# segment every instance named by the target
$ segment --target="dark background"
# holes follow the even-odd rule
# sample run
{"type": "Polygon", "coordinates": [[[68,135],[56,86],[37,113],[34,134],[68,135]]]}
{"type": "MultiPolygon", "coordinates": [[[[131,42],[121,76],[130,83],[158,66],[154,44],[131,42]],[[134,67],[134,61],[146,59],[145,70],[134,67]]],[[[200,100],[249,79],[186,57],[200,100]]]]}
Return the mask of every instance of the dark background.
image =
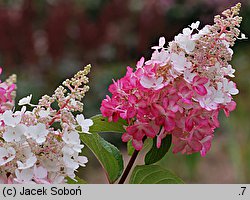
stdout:
{"type": "MultiPolygon", "coordinates": [[[[204,25],[213,23],[213,16],[237,3],[237,0],[35,0],[1,0],[0,5],[0,64],[4,70],[1,80],[13,73],[18,75],[18,85],[17,99],[32,93],[36,102],[43,94],[51,95],[56,87],[66,78],[70,77],[84,66],[91,63],[92,67],[90,78],[91,89],[84,100],[85,106],[84,114],[88,117],[99,113],[100,103],[107,93],[107,89],[112,80],[123,76],[127,65],[134,67],[142,55],[148,60],[152,52],[150,47],[157,44],[160,36],[165,36],[167,41],[171,41],[185,27],[198,20],[204,25]]],[[[174,171],[188,183],[250,183],[250,92],[250,45],[249,40],[237,41],[234,50],[234,55],[232,63],[236,70],[236,78],[234,78],[240,91],[236,98],[237,108],[228,119],[221,113],[220,117],[221,127],[216,131],[211,151],[203,159],[198,153],[190,156],[168,153],[165,159],[160,162],[161,165],[174,171]]],[[[106,181],[99,165],[89,154],[89,166],[82,170],[81,175],[91,183],[102,183],[106,181]]],[[[250,0],[241,0],[243,20],[241,30],[250,38],[250,0]]],[[[118,146],[126,154],[125,145],[120,142],[120,135],[107,135],[107,139],[118,146]]]]}

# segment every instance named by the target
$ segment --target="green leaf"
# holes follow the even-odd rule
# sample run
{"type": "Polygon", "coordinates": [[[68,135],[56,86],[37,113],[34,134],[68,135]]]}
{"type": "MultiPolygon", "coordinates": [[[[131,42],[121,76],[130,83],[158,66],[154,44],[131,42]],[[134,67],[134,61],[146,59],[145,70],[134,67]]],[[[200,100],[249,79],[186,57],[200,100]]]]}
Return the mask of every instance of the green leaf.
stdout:
{"type": "Polygon", "coordinates": [[[127,123],[125,120],[120,119],[116,122],[108,122],[108,119],[99,114],[99,115],[94,116],[90,119],[92,119],[94,123],[92,127],[91,125],[89,132],[92,133],[109,132],[125,133],[124,124],[126,127],[127,123]]]}
{"type": "Polygon", "coordinates": [[[66,177],[67,183],[68,184],[86,184],[88,183],[84,180],[76,176],[76,178],[75,176],[76,181],[70,178],[71,177],[66,177]]]}
{"type": "Polygon", "coordinates": [[[172,135],[167,135],[162,141],[160,148],[158,149],[156,145],[157,141],[157,140],[156,136],[153,141],[153,145],[151,149],[146,155],[144,160],[146,165],[149,165],[154,163],[157,162],[163,158],[168,151],[171,145],[172,141],[172,135]]]}
{"type": "Polygon", "coordinates": [[[179,177],[170,171],[163,168],[157,165],[142,165],[140,166],[136,166],[133,171],[129,182],[131,184],[175,184],[184,183],[179,177]]]}
{"type": "Polygon", "coordinates": [[[153,139],[152,138],[148,138],[144,141],[143,150],[145,151],[149,151],[151,148],[153,144],[153,139]]]}
{"type": "Polygon", "coordinates": [[[132,140],[131,140],[127,142],[127,152],[129,156],[133,156],[132,155],[135,149],[132,144],[132,140]]]}
{"type": "Polygon", "coordinates": [[[82,141],[94,154],[104,169],[107,177],[110,183],[114,183],[120,176],[122,174],[123,168],[123,159],[121,154],[119,150],[113,145],[106,141],[96,133],[86,134],[81,132],[80,137],[82,141]]]}

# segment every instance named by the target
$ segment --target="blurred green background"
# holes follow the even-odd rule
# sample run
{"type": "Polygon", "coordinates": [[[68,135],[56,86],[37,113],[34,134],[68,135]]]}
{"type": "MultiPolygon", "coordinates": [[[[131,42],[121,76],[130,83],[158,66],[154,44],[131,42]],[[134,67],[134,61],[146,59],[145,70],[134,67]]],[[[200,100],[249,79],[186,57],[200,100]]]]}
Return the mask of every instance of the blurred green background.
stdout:
{"type": "MultiPolygon", "coordinates": [[[[88,63],[93,65],[90,77],[90,83],[91,89],[84,100],[85,106],[84,114],[88,117],[100,113],[99,109],[101,101],[108,93],[107,89],[112,80],[123,76],[127,65],[134,67],[138,59],[143,56],[148,60],[152,52],[150,47],[158,43],[158,38],[164,35],[169,42],[185,27],[199,19],[202,25],[213,23],[213,16],[230,7],[239,1],[231,0],[102,0],[0,0],[0,64],[4,70],[1,80],[13,73],[18,75],[18,85],[17,99],[32,93],[34,97],[34,101],[39,99],[43,94],[51,95],[56,87],[66,78],[70,77],[88,63]]],[[[240,91],[236,98],[237,108],[228,119],[221,113],[220,117],[221,127],[216,131],[211,151],[203,159],[198,153],[189,156],[169,153],[159,164],[174,171],[187,183],[250,183],[250,66],[250,40],[238,41],[234,48],[234,57],[232,63],[236,70],[236,76],[235,80],[240,91]]],[[[89,156],[89,165],[79,173],[91,183],[106,183],[102,169],[90,152],[86,152],[89,156]]],[[[241,0],[243,21],[241,30],[250,38],[250,0],[241,0]]],[[[108,140],[117,145],[123,152],[127,163],[126,146],[120,140],[120,135],[108,135],[103,136],[108,140]]],[[[138,163],[142,163],[142,159],[138,159],[138,163]]]]}

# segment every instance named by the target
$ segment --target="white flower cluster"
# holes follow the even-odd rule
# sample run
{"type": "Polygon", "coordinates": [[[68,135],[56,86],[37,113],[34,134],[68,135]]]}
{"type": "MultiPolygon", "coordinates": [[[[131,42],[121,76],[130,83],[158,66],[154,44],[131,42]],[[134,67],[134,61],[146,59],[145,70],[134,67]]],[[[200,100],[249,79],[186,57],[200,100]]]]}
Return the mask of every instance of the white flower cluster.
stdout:
{"type": "MultiPolygon", "coordinates": [[[[183,79],[185,80],[184,84],[192,85],[198,95],[193,96],[193,100],[199,103],[201,107],[209,111],[218,109],[219,107],[229,105],[233,108],[235,103],[232,103],[232,95],[236,95],[239,92],[234,82],[229,79],[234,76],[235,71],[229,63],[232,59],[233,51],[231,48],[233,46],[236,39],[246,39],[245,34],[241,33],[241,37],[239,38],[240,32],[239,28],[242,18],[238,16],[240,7],[240,4],[237,5],[223,12],[223,16],[215,16],[215,25],[207,25],[200,29],[199,30],[200,22],[198,21],[193,23],[188,27],[183,29],[182,33],[178,34],[172,42],[170,42],[167,48],[164,47],[166,38],[162,37],[159,40],[159,45],[151,48],[155,50],[154,51],[150,60],[146,62],[146,65],[154,64],[159,66],[157,70],[156,77],[150,75],[142,77],[140,83],[146,88],[154,88],[157,90],[169,84],[173,84],[176,80],[183,79]]],[[[184,94],[187,96],[190,94],[184,94]]]]}
{"type": "Polygon", "coordinates": [[[71,111],[82,111],[82,104],[80,101],[89,87],[85,85],[88,81],[86,76],[89,72],[91,66],[87,66],[83,71],[78,72],[78,74],[64,85],[71,91],[67,94],[67,89],[61,86],[56,91],[53,97],[45,96],[39,101],[39,105],[35,105],[31,104],[32,95],[25,97],[18,102],[22,107],[20,111],[7,110],[0,114],[0,120],[1,124],[0,129],[0,183],[36,183],[40,184],[61,183],[66,183],[66,177],[75,178],[75,173],[79,166],[84,166],[88,161],[87,157],[79,155],[84,147],[81,143],[78,131],[80,128],[83,133],[89,133],[89,127],[93,125],[92,119],[84,119],[84,115],[78,114],[75,118],[71,111]],[[59,109],[51,108],[54,102],[58,103],[59,109]],[[26,110],[27,105],[32,107],[31,111],[26,110]]]}

